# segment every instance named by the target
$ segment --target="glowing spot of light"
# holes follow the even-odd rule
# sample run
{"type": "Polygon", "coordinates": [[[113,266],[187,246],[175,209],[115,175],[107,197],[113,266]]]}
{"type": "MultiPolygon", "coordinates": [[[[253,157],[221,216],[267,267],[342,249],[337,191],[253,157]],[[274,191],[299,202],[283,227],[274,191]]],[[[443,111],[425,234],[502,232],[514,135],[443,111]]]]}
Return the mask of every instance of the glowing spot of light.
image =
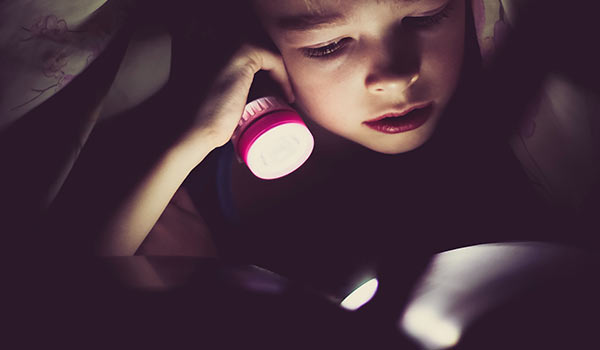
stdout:
{"type": "Polygon", "coordinates": [[[341,303],[340,305],[345,309],[353,311],[358,309],[367,303],[372,299],[376,292],[378,287],[378,280],[375,278],[373,278],[364,283],[347,296],[341,303]]]}
{"type": "Polygon", "coordinates": [[[303,124],[293,123],[286,123],[270,129],[260,136],[250,147],[248,151],[246,162],[251,171],[258,177],[266,180],[278,178],[286,175],[294,171],[302,165],[308,158],[312,152],[314,145],[314,140],[312,135],[308,129],[303,124]]]}
{"type": "Polygon", "coordinates": [[[459,326],[450,320],[445,319],[432,308],[421,305],[409,307],[401,321],[401,326],[406,333],[416,339],[429,349],[442,349],[454,346],[460,338],[461,333],[459,326]]]}

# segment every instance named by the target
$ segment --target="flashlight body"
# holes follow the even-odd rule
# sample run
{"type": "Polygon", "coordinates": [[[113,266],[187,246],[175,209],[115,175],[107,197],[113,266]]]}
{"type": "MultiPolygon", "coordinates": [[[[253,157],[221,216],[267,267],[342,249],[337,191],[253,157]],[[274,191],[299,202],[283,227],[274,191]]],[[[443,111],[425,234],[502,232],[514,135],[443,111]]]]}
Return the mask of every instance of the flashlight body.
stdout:
{"type": "Polygon", "coordinates": [[[282,177],[298,169],[308,158],[312,152],[314,145],[314,139],[298,113],[291,107],[275,97],[269,96],[257,99],[247,104],[231,139],[238,158],[245,163],[254,175],[262,179],[268,180],[282,177]]]}

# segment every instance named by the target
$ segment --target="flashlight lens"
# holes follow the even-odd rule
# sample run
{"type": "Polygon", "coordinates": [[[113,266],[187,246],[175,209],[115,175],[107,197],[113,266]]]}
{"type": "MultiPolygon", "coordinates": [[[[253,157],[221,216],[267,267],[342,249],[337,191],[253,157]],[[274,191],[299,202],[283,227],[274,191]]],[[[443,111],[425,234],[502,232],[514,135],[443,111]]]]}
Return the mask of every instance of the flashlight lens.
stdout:
{"type": "Polygon", "coordinates": [[[233,135],[232,140],[239,158],[245,162],[254,175],[262,179],[269,180],[285,176],[297,169],[307,160],[313,150],[314,142],[312,135],[297,112],[275,97],[263,97],[247,104],[239,123],[233,135]]]}
{"type": "Polygon", "coordinates": [[[247,155],[246,162],[250,170],[258,177],[264,179],[273,179],[285,176],[298,168],[307,160],[311,153],[314,145],[314,141],[312,136],[304,124],[292,123],[286,123],[270,129],[257,138],[250,146],[247,155]]]}

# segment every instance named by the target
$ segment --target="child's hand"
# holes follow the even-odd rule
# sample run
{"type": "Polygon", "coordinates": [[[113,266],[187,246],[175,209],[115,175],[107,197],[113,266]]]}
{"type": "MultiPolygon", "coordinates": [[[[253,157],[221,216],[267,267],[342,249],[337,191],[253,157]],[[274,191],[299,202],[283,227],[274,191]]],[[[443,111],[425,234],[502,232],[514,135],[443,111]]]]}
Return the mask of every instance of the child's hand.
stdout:
{"type": "Polygon", "coordinates": [[[272,79],[279,84],[287,99],[293,101],[293,94],[282,58],[278,54],[263,48],[245,43],[244,35],[225,23],[238,23],[238,28],[250,28],[249,16],[233,17],[237,12],[225,11],[228,21],[219,20],[219,11],[211,11],[213,15],[206,18],[185,20],[185,14],[171,25],[172,41],[171,75],[168,82],[175,92],[178,100],[187,107],[176,118],[184,118],[187,126],[182,141],[187,145],[191,140],[194,147],[207,145],[213,148],[221,146],[228,142],[241,117],[255,73],[261,70],[268,71],[272,79]]]}
{"type": "MultiPolygon", "coordinates": [[[[265,49],[249,45],[244,45],[236,52],[217,76],[207,92],[195,114],[193,125],[186,137],[193,139],[197,134],[202,134],[205,139],[209,137],[210,141],[214,147],[219,147],[228,142],[241,117],[255,73],[261,70],[268,71],[272,79],[278,82],[287,96],[288,100],[293,100],[293,95],[284,64],[280,56],[265,49]]],[[[206,140],[197,140],[201,142],[206,142],[206,140]]]]}

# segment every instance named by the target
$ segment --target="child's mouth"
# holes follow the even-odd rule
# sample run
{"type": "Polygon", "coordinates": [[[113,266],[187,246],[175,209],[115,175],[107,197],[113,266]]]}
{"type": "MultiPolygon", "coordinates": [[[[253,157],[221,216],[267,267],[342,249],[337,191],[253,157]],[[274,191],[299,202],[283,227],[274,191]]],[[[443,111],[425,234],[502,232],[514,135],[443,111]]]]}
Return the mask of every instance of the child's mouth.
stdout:
{"type": "Polygon", "coordinates": [[[425,123],[430,116],[433,109],[433,103],[430,102],[424,105],[418,106],[403,114],[387,114],[370,121],[362,122],[367,126],[377,131],[388,134],[393,134],[405,132],[416,129],[425,123]]]}

